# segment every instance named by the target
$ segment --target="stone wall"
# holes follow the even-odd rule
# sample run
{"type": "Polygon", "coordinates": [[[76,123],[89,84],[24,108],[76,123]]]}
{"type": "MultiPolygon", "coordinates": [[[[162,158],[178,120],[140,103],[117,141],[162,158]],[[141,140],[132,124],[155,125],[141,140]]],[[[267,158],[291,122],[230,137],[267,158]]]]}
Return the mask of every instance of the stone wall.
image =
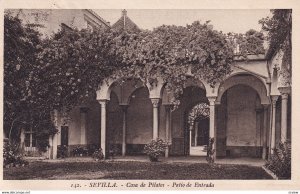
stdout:
{"type": "Polygon", "coordinates": [[[150,99],[149,98],[149,93],[147,88],[143,87],[135,91],[132,95],[129,106],[127,112],[127,133],[126,137],[127,141],[127,144],[146,144],[151,141],[153,133],[153,122],[152,124],[153,118],[153,107],[150,99]]]}
{"type": "Polygon", "coordinates": [[[263,140],[262,138],[263,132],[263,119],[262,108],[260,105],[260,100],[258,96],[256,91],[251,88],[247,86],[241,85],[237,85],[227,90],[226,96],[227,103],[226,112],[227,116],[226,127],[226,156],[237,157],[249,156],[254,157],[261,157],[261,148],[263,140]]]}
{"type": "Polygon", "coordinates": [[[202,102],[206,102],[208,103],[205,92],[203,89],[196,87],[189,87],[185,89],[181,99],[181,102],[178,108],[173,112],[172,113],[172,122],[171,126],[172,136],[172,145],[170,154],[173,155],[184,155],[188,154],[189,144],[189,137],[188,139],[189,132],[186,128],[187,120],[187,115],[189,111],[192,107],[198,103],[202,102]]]}

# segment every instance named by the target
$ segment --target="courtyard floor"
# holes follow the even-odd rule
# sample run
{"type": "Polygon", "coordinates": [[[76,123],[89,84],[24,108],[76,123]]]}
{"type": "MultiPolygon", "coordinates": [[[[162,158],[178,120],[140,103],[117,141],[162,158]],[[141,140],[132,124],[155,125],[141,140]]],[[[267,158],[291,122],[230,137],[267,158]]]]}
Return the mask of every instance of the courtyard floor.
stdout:
{"type": "Polygon", "coordinates": [[[205,158],[197,157],[179,157],[161,158],[159,162],[152,163],[148,161],[148,158],[143,156],[139,157],[133,156],[135,157],[126,156],[128,157],[118,157],[104,161],[97,162],[92,160],[92,158],[87,158],[83,157],[62,159],[58,160],[31,160],[28,166],[16,168],[4,168],[4,179],[9,180],[21,180],[25,179],[34,180],[38,179],[42,180],[49,179],[59,180],[74,179],[79,180],[102,179],[136,179],[149,180],[153,179],[162,180],[179,180],[224,179],[273,179],[262,168],[263,162],[262,160],[252,159],[219,159],[213,166],[206,163],[205,158]]]}

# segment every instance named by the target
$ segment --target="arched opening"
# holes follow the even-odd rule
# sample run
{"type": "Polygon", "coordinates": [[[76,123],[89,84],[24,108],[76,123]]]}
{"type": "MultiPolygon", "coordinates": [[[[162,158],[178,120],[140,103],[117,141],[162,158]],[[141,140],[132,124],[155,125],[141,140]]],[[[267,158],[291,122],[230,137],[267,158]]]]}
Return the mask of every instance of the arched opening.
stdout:
{"type": "Polygon", "coordinates": [[[189,112],[188,115],[188,124],[190,133],[189,136],[189,155],[194,156],[206,156],[207,154],[207,148],[209,140],[209,125],[210,109],[209,104],[202,102],[193,107],[189,112]]]}
{"type": "MultiPolygon", "coordinates": [[[[145,105],[143,104],[145,99],[148,99],[150,102],[148,88],[144,86],[141,80],[133,78],[129,78],[125,80],[118,80],[110,84],[108,88],[106,98],[108,99],[106,107],[106,132],[105,139],[106,151],[106,155],[110,156],[113,155],[122,155],[134,153],[141,152],[141,146],[135,146],[140,143],[137,137],[140,130],[144,128],[139,122],[144,119],[138,117],[144,114],[138,114],[144,110],[145,105]],[[142,102],[140,99],[143,98],[142,102]]],[[[152,110],[152,106],[147,110],[148,112],[152,110]]],[[[142,135],[138,136],[143,139],[142,135]]]]}
{"type": "Polygon", "coordinates": [[[221,99],[221,98],[226,91],[230,88],[234,86],[239,84],[248,86],[255,90],[258,94],[261,100],[261,103],[264,104],[270,104],[270,100],[267,95],[267,88],[265,84],[263,83],[261,79],[260,79],[255,76],[245,73],[240,73],[242,74],[237,74],[226,79],[220,86],[218,90],[218,96],[216,100],[217,103],[220,103],[221,99]]]}
{"type": "MultiPolygon", "coordinates": [[[[189,114],[191,111],[197,104],[202,103],[208,104],[208,100],[206,96],[206,91],[202,88],[195,86],[190,86],[185,88],[182,95],[180,99],[180,104],[178,108],[172,112],[171,117],[171,131],[172,143],[170,153],[172,155],[190,155],[190,137],[189,118],[189,114]]],[[[198,127],[202,126],[203,127],[206,125],[204,120],[198,127]]],[[[199,117],[194,119],[200,123],[199,117]]],[[[197,132],[203,129],[197,129],[197,132]]],[[[195,140],[195,134],[193,138],[195,140]]]]}
{"type": "Polygon", "coordinates": [[[217,109],[217,142],[216,140],[217,148],[217,157],[255,157],[259,158],[262,157],[262,149],[264,138],[264,130],[268,129],[264,125],[264,112],[258,92],[251,87],[247,85],[237,83],[237,84],[227,89],[223,94],[221,98],[221,102],[217,109]]]}
{"type": "Polygon", "coordinates": [[[130,101],[129,105],[127,109],[127,119],[126,142],[126,154],[130,155],[134,155],[143,154],[143,149],[145,145],[150,142],[152,138],[153,128],[152,124],[153,120],[153,110],[151,101],[149,97],[149,92],[146,87],[142,87],[137,89],[131,94],[130,101]]]}
{"type": "Polygon", "coordinates": [[[123,114],[122,109],[119,103],[118,97],[114,91],[112,91],[110,97],[110,101],[108,101],[107,108],[107,123],[106,136],[107,152],[114,152],[114,154],[121,154],[122,148],[122,132],[123,114]]]}

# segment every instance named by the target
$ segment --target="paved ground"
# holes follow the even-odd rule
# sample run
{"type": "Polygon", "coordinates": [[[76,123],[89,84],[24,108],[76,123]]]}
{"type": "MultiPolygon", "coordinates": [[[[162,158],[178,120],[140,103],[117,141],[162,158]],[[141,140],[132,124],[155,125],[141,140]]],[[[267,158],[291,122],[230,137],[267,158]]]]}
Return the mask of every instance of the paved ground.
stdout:
{"type": "MultiPolygon", "coordinates": [[[[225,158],[223,159],[218,159],[214,162],[217,164],[238,164],[254,166],[262,166],[266,163],[265,162],[263,159],[255,158],[225,158]]],[[[167,158],[163,157],[160,158],[160,161],[170,163],[178,162],[189,163],[207,163],[206,158],[207,157],[186,156],[188,157],[181,156],[179,157],[171,157],[167,158]]],[[[118,156],[120,157],[115,157],[114,160],[119,161],[149,161],[148,157],[146,156],[128,156],[122,157],[118,156]]]]}
{"type": "MultiPolygon", "coordinates": [[[[256,166],[260,167],[264,165],[265,163],[266,162],[262,159],[258,158],[225,158],[221,159],[218,159],[214,162],[217,164],[230,164],[243,165],[256,166]]],[[[188,156],[172,157],[174,156],[166,158],[162,156],[159,160],[162,162],[167,163],[192,163],[190,164],[197,163],[207,163],[206,158],[204,157],[188,156]]],[[[126,157],[119,156],[115,156],[117,157],[107,159],[107,161],[134,161],[145,162],[149,162],[149,160],[147,156],[124,156],[126,157]]],[[[42,160],[46,162],[54,163],[63,161],[72,162],[91,162],[94,160],[90,157],[69,157],[69,158],[53,160],[44,160],[43,158],[39,158],[38,160],[42,160]]],[[[36,158],[26,158],[32,161],[36,161],[38,159],[36,158]]]]}
{"type": "Polygon", "coordinates": [[[16,168],[5,168],[3,172],[5,180],[54,180],[70,180],[113,179],[121,179],[125,180],[129,179],[140,180],[151,180],[155,179],[164,180],[200,180],[204,179],[208,180],[217,179],[221,180],[226,179],[234,180],[237,179],[244,180],[249,179],[253,180],[260,179],[273,179],[261,167],[248,165],[226,164],[218,164],[210,165],[204,162],[203,158],[196,157],[180,158],[174,158],[164,159],[163,157],[161,162],[149,162],[146,157],[126,157],[124,158],[117,158],[113,160],[99,161],[98,162],[94,161],[90,158],[70,158],[62,160],[32,160],[28,166],[16,168]]]}

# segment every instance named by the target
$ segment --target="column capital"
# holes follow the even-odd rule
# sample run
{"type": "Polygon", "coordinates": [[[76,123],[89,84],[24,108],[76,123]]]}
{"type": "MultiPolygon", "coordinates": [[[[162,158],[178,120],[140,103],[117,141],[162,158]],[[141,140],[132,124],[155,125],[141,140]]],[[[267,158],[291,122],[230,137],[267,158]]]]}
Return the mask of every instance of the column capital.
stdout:
{"type": "Polygon", "coordinates": [[[272,95],[271,98],[273,106],[275,103],[276,105],[276,101],[277,101],[279,96],[277,95],[272,95]]]}
{"type": "Polygon", "coordinates": [[[159,106],[160,98],[151,98],[151,102],[152,102],[154,108],[158,108],[159,106]]]}
{"type": "Polygon", "coordinates": [[[208,97],[207,96],[210,106],[214,106],[215,105],[216,99],[218,97],[212,96],[208,97]]]}
{"type": "Polygon", "coordinates": [[[108,100],[104,99],[100,99],[102,100],[98,100],[98,103],[103,107],[107,104],[108,100]]]}
{"type": "Polygon", "coordinates": [[[288,93],[282,93],[281,96],[282,101],[283,100],[287,100],[289,95],[288,93]]]}
{"type": "Polygon", "coordinates": [[[291,93],[291,87],[289,86],[285,86],[287,87],[278,87],[278,89],[281,95],[287,95],[291,93]]]}

